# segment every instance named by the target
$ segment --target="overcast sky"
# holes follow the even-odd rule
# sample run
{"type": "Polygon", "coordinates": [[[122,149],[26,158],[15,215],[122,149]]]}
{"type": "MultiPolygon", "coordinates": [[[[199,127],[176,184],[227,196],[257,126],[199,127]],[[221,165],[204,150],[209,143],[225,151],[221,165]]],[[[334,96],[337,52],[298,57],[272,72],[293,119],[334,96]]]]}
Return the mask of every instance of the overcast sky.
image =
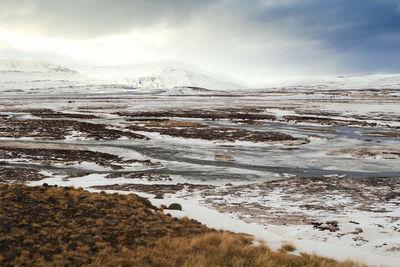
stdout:
{"type": "Polygon", "coordinates": [[[382,73],[400,73],[400,1],[395,0],[187,0],[0,0],[0,58],[20,58],[41,59],[60,64],[160,66],[182,66],[215,74],[249,85],[259,85],[274,78],[347,74],[382,73]]]}

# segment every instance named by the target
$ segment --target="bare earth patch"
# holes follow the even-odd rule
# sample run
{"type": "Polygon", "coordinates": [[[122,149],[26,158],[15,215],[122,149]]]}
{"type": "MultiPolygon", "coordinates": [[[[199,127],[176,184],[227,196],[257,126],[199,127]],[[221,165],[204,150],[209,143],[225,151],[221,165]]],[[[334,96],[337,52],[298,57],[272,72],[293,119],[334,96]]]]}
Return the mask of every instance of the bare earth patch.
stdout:
{"type": "Polygon", "coordinates": [[[131,118],[132,120],[136,118],[147,118],[151,117],[158,118],[196,118],[218,120],[222,119],[237,120],[269,120],[273,121],[277,119],[275,115],[267,114],[262,112],[266,109],[263,107],[256,107],[246,106],[248,107],[230,108],[211,109],[205,110],[201,109],[179,110],[155,111],[131,112],[121,112],[115,113],[118,115],[131,118]]]}
{"type": "Polygon", "coordinates": [[[343,120],[330,118],[314,116],[308,116],[294,115],[292,116],[284,116],[283,119],[288,122],[295,123],[306,123],[322,125],[337,126],[352,126],[371,127],[376,127],[378,123],[372,122],[353,120],[343,120]]]}
{"type": "Polygon", "coordinates": [[[372,131],[368,132],[364,132],[364,134],[369,135],[381,137],[400,137],[400,133],[398,132],[394,132],[378,131],[372,131]]]}
{"type": "Polygon", "coordinates": [[[350,148],[335,150],[327,152],[328,155],[344,155],[348,154],[354,157],[361,158],[373,158],[392,159],[396,159],[400,157],[400,147],[384,147],[374,146],[370,146],[368,147],[360,147],[350,148]]]}
{"type": "Polygon", "coordinates": [[[3,110],[0,110],[0,112],[5,112],[14,114],[23,113],[27,113],[37,117],[44,118],[51,118],[72,119],[98,119],[99,117],[94,115],[78,113],[67,113],[55,111],[51,109],[7,109],[3,110]]]}
{"type": "Polygon", "coordinates": [[[264,219],[274,224],[307,223],[316,219],[323,219],[316,214],[322,215],[326,212],[341,212],[345,209],[351,209],[382,213],[390,211],[389,205],[400,205],[400,179],[394,178],[295,178],[250,185],[236,186],[230,186],[202,192],[206,203],[210,203],[216,208],[222,211],[235,211],[244,214],[248,211],[253,215],[254,220],[264,219]],[[242,202],[244,196],[257,196],[258,202],[242,202]],[[228,200],[240,199],[240,204],[236,204],[228,200]],[[279,195],[279,199],[273,200],[272,195],[279,195]],[[312,213],[313,210],[318,212],[312,213]]]}
{"type": "Polygon", "coordinates": [[[57,140],[61,140],[76,133],[76,137],[100,140],[115,140],[122,137],[126,137],[132,139],[148,139],[147,137],[127,131],[116,130],[107,128],[107,125],[103,124],[97,124],[77,121],[63,120],[18,120],[0,119],[0,137],[16,138],[31,137],[36,139],[57,140]]]}
{"type": "Polygon", "coordinates": [[[239,128],[221,127],[213,127],[202,124],[201,127],[186,125],[183,127],[174,127],[167,124],[164,125],[159,122],[149,122],[151,126],[147,126],[146,123],[140,124],[139,123],[126,127],[131,130],[136,131],[156,132],[165,135],[176,137],[196,139],[202,139],[212,141],[227,141],[232,142],[239,141],[262,142],[281,142],[287,144],[305,144],[309,143],[309,140],[305,138],[296,138],[288,134],[277,132],[253,131],[239,128]]]}
{"type": "Polygon", "coordinates": [[[329,133],[335,133],[338,131],[331,129],[326,129],[310,128],[298,128],[300,129],[310,131],[324,132],[329,133]]]}
{"type": "Polygon", "coordinates": [[[9,141],[3,141],[1,142],[0,143],[0,149],[5,148],[17,148],[24,149],[22,148],[31,149],[42,149],[67,150],[87,150],[88,148],[84,146],[71,145],[67,144],[62,144],[42,143],[25,142],[9,141]]]}
{"type": "Polygon", "coordinates": [[[100,190],[109,190],[128,191],[132,191],[148,193],[156,195],[173,194],[179,192],[185,192],[192,193],[198,190],[212,189],[216,186],[208,185],[201,185],[186,183],[179,183],[177,184],[128,184],[118,185],[120,184],[101,186],[93,186],[92,188],[100,190]]]}
{"type": "Polygon", "coordinates": [[[134,179],[144,179],[148,181],[156,182],[163,182],[172,181],[172,178],[168,175],[157,174],[142,172],[119,172],[115,173],[112,173],[106,176],[106,178],[113,179],[117,178],[134,179]]]}
{"type": "Polygon", "coordinates": [[[149,160],[125,160],[116,155],[85,150],[55,149],[54,148],[48,149],[35,148],[13,147],[0,147],[0,158],[4,159],[21,160],[27,160],[30,162],[34,162],[46,165],[53,165],[59,163],[66,165],[77,164],[84,162],[91,162],[104,167],[110,167],[113,169],[121,169],[132,164],[137,163],[149,166],[159,166],[159,163],[154,163],[149,160]]]}
{"type": "Polygon", "coordinates": [[[36,170],[22,168],[0,167],[0,183],[4,183],[21,182],[21,183],[31,181],[38,181],[47,178],[47,176],[43,174],[40,173],[40,171],[36,170]]]}

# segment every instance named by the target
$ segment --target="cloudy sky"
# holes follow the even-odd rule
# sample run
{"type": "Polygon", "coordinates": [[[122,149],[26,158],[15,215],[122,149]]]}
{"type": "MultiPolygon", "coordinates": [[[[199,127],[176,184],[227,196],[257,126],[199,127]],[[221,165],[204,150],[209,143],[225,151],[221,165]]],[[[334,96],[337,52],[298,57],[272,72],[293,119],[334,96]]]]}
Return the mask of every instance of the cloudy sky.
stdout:
{"type": "Polygon", "coordinates": [[[249,85],[260,85],[269,80],[290,77],[375,73],[400,73],[400,1],[396,0],[188,0],[0,0],[0,58],[18,58],[41,59],[60,64],[147,66],[182,66],[222,76],[249,85]]]}

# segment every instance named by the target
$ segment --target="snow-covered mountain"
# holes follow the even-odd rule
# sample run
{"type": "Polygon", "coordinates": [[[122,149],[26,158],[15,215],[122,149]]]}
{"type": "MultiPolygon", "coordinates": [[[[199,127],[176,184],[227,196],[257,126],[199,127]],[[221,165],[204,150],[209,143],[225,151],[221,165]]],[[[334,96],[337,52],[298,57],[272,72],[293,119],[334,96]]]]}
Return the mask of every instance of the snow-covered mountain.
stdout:
{"type": "Polygon", "coordinates": [[[290,81],[278,83],[270,87],[282,88],[318,90],[330,90],[353,89],[400,89],[400,74],[375,74],[371,75],[344,75],[333,77],[321,77],[310,79],[306,79],[295,81],[290,81]]]}
{"type": "Polygon", "coordinates": [[[0,72],[5,73],[15,72],[24,73],[46,73],[48,74],[57,72],[58,73],[77,74],[77,72],[62,66],[49,63],[44,61],[38,60],[26,60],[4,59],[0,59],[0,72]]]}
{"type": "MultiPolygon", "coordinates": [[[[96,94],[100,93],[109,94],[154,94],[175,95],[197,95],[204,94],[211,95],[228,94],[240,89],[252,90],[233,83],[220,81],[206,75],[177,68],[171,68],[157,71],[140,67],[132,68],[104,67],[93,67],[69,68],[39,60],[11,60],[0,60],[0,94],[96,94]],[[148,73],[159,73],[153,75],[148,73]]],[[[352,89],[400,89],[400,74],[377,74],[375,75],[345,76],[318,78],[303,80],[289,80],[266,87],[268,88],[286,88],[296,90],[329,90],[352,89]]]]}
{"type": "Polygon", "coordinates": [[[4,59],[0,61],[0,93],[5,94],[78,94],[94,92],[98,92],[105,89],[99,82],[83,75],[74,70],[58,65],[39,60],[26,60],[4,59]]]}
{"type": "Polygon", "coordinates": [[[376,74],[372,75],[365,75],[347,76],[349,75],[341,76],[337,76],[334,80],[330,81],[333,87],[348,89],[400,89],[400,74],[376,74]]]}
{"type": "Polygon", "coordinates": [[[228,82],[219,81],[206,75],[198,73],[194,73],[186,70],[180,69],[171,68],[165,70],[158,76],[142,77],[131,81],[131,85],[140,88],[165,88],[170,89],[176,87],[199,87],[208,89],[219,90],[236,89],[240,89],[244,86],[228,82]]]}
{"type": "Polygon", "coordinates": [[[244,87],[235,83],[220,81],[206,75],[178,68],[170,68],[162,70],[147,70],[147,73],[143,73],[143,69],[133,68],[125,68],[97,67],[99,68],[83,69],[82,72],[89,76],[112,84],[116,84],[128,86],[136,88],[159,89],[171,89],[177,87],[197,87],[215,90],[243,89],[244,87]]]}

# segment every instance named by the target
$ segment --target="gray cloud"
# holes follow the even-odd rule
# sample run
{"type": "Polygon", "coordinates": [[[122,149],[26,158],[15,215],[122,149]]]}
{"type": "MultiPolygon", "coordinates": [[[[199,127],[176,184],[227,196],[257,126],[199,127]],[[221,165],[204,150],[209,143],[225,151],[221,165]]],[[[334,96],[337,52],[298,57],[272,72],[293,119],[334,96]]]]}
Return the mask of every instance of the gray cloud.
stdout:
{"type": "Polygon", "coordinates": [[[110,34],[117,34],[134,28],[151,26],[157,24],[164,24],[169,25],[179,23],[183,23],[193,15],[200,11],[213,1],[209,0],[195,1],[179,0],[69,0],[2,0],[0,3],[0,10],[2,10],[2,14],[0,14],[0,24],[19,29],[27,30],[31,29],[38,30],[43,34],[59,37],[80,38],[90,38],[110,34]]]}
{"type": "MultiPolygon", "coordinates": [[[[313,75],[371,72],[377,71],[394,72],[400,71],[400,53],[398,47],[400,36],[400,16],[398,0],[246,0],[56,0],[0,0],[0,31],[22,36],[28,41],[33,36],[47,44],[36,46],[11,39],[10,44],[24,55],[41,55],[57,59],[63,57],[104,64],[111,62],[125,64],[131,62],[135,64],[147,63],[155,60],[191,64],[200,68],[233,76],[240,80],[261,81],[270,76],[313,75]],[[60,48],[47,38],[53,37],[62,43],[60,48]]],[[[0,54],[7,50],[0,44],[0,54]]],[[[9,48],[7,53],[14,56],[9,48]]]]}

